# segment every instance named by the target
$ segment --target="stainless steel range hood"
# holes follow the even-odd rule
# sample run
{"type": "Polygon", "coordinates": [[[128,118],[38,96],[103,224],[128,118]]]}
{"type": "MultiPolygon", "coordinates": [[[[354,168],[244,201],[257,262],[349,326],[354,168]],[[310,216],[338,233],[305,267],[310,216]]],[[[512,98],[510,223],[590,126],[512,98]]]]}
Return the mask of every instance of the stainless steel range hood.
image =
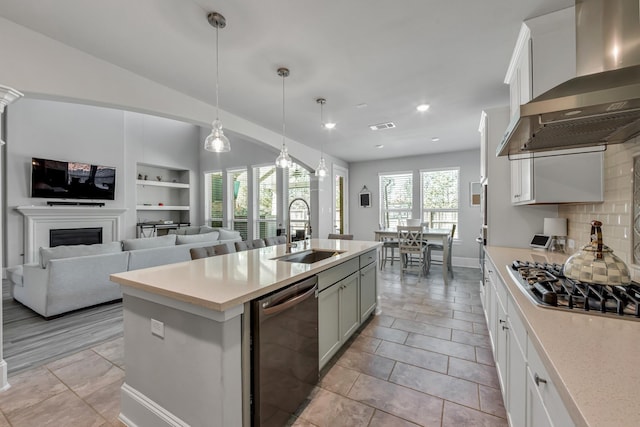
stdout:
{"type": "Polygon", "coordinates": [[[519,115],[510,124],[496,153],[499,156],[603,145],[624,142],[640,133],[640,13],[638,0],[576,0],[576,66],[579,76],[555,87],[520,107],[519,115]]]}

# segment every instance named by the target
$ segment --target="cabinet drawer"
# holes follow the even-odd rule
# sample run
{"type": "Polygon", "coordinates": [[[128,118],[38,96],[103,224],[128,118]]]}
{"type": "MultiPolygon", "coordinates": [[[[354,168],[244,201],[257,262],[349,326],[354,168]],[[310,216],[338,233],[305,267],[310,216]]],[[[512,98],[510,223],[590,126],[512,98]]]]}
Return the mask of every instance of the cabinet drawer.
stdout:
{"type": "Polygon", "coordinates": [[[528,370],[528,381],[531,381],[533,386],[537,388],[542,401],[543,406],[545,407],[553,425],[559,427],[569,427],[575,425],[562,401],[556,388],[542,362],[540,357],[532,343],[528,339],[527,348],[528,370]],[[536,385],[536,378],[538,378],[538,382],[536,385]]]}
{"type": "Polygon", "coordinates": [[[360,268],[362,268],[370,264],[376,260],[377,256],[376,257],[377,250],[372,250],[364,254],[359,256],[359,262],[360,268]]]}
{"type": "Polygon", "coordinates": [[[359,258],[354,258],[339,265],[318,273],[318,287],[319,291],[324,289],[343,279],[359,270],[359,258]]]}

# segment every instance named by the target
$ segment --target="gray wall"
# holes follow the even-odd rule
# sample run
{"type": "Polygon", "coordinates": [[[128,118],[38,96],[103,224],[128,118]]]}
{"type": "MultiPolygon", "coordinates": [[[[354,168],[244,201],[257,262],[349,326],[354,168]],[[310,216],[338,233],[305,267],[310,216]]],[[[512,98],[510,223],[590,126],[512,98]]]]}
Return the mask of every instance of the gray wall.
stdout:
{"type": "MultiPolygon", "coordinates": [[[[454,243],[453,252],[453,257],[478,259],[478,245],[475,240],[480,233],[481,219],[479,206],[470,207],[469,183],[479,181],[480,157],[480,150],[465,151],[383,160],[351,163],[349,169],[349,176],[350,230],[356,239],[367,240],[374,240],[374,230],[378,229],[379,219],[379,174],[384,173],[403,171],[414,171],[414,194],[419,194],[420,188],[419,170],[423,170],[454,167],[460,167],[460,197],[458,234],[459,240],[454,243]],[[365,185],[371,193],[371,208],[359,207],[359,194],[365,185]]],[[[420,206],[414,203],[413,217],[418,218],[420,214],[420,206]]],[[[469,264],[475,266],[471,260],[469,264]]],[[[420,200],[414,197],[414,201],[420,200]]]]}
{"type": "MultiPolygon", "coordinates": [[[[114,201],[104,201],[108,207],[128,209],[124,219],[123,238],[135,237],[136,214],[135,209],[136,186],[136,162],[150,163],[194,171],[191,204],[192,215],[200,211],[197,194],[199,186],[197,177],[199,128],[189,124],[120,110],[44,100],[23,99],[7,108],[6,183],[7,193],[6,238],[5,267],[23,263],[23,217],[13,208],[25,205],[45,205],[48,199],[30,198],[30,164],[32,156],[61,160],[85,162],[116,167],[116,197],[114,201]]],[[[199,219],[192,216],[192,223],[199,219]]]]}

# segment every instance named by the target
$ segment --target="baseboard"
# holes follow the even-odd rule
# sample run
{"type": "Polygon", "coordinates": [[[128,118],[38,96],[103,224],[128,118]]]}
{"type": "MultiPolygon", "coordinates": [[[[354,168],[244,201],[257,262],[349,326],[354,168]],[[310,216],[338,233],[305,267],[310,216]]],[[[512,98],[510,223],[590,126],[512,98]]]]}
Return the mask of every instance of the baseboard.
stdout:
{"type": "Polygon", "coordinates": [[[473,258],[453,257],[452,258],[452,263],[454,267],[478,268],[480,268],[479,263],[479,261],[477,257],[473,258]]]}
{"type": "Polygon", "coordinates": [[[137,390],[125,383],[121,386],[121,411],[118,418],[122,422],[129,427],[147,426],[162,427],[190,427],[188,424],[137,390]]]}
{"type": "Polygon", "coordinates": [[[7,365],[6,361],[3,359],[1,360],[0,361],[0,392],[8,390],[10,388],[10,384],[8,382],[7,365]]]}
{"type": "MultiPolygon", "coordinates": [[[[452,257],[452,263],[453,267],[477,268],[480,268],[478,258],[454,257],[452,257]]],[[[436,261],[441,262],[442,258],[438,256],[435,256],[431,258],[436,261]]]]}

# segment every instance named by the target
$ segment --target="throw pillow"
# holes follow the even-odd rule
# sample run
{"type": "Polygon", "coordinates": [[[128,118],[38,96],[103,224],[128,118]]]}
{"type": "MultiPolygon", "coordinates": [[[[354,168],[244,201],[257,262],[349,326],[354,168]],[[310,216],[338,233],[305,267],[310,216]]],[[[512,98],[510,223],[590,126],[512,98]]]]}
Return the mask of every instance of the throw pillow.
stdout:
{"type": "Polygon", "coordinates": [[[216,230],[216,232],[211,232],[211,233],[191,235],[178,235],[176,239],[176,244],[178,245],[194,243],[201,242],[211,242],[212,245],[217,243],[219,234],[216,230]]]}
{"type": "Polygon", "coordinates": [[[199,227],[199,233],[202,234],[213,232],[218,230],[217,229],[209,226],[204,225],[199,227]]]}
{"type": "Polygon", "coordinates": [[[50,260],[54,259],[58,259],[110,253],[121,252],[123,249],[120,241],[106,243],[89,245],[63,245],[50,248],[40,247],[40,255],[41,267],[45,268],[50,260]]]}
{"type": "Polygon", "coordinates": [[[131,250],[146,249],[160,247],[172,246],[175,245],[177,236],[174,234],[166,234],[168,235],[157,237],[149,238],[145,238],[131,239],[123,240],[123,250],[127,251],[131,250]]]}
{"type": "Polygon", "coordinates": [[[226,240],[236,240],[241,239],[240,233],[239,231],[223,229],[224,228],[220,228],[218,229],[219,235],[219,240],[223,241],[226,240]]]}

